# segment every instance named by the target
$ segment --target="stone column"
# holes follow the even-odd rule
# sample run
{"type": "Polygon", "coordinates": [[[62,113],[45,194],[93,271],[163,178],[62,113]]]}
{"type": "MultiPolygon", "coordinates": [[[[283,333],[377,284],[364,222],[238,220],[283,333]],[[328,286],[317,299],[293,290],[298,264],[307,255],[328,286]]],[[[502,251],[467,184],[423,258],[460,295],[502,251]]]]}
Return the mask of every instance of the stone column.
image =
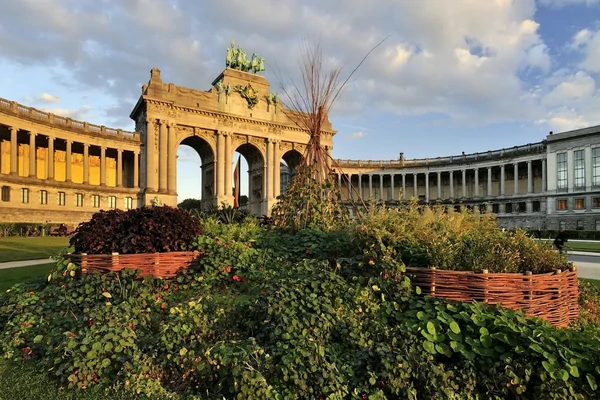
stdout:
{"type": "Polygon", "coordinates": [[[593,168],[592,163],[592,150],[590,145],[587,145],[584,150],[584,175],[585,181],[586,191],[590,191],[592,187],[593,168]]]}
{"type": "MultiPolygon", "coordinates": [[[[504,196],[505,194],[505,164],[501,165],[500,187],[500,196],[504,196]]],[[[502,203],[501,206],[502,207],[504,203],[502,203]]]]}
{"type": "Polygon", "coordinates": [[[48,141],[47,164],[47,179],[52,180],[54,180],[54,138],[50,136],[48,136],[48,141]]]}
{"type": "Polygon", "coordinates": [[[351,179],[351,174],[348,174],[348,200],[352,200],[353,198],[352,194],[351,179]]]}
{"type": "Polygon", "coordinates": [[[492,196],[492,167],[487,167],[487,196],[490,197],[492,196]]]}
{"type": "Polygon", "coordinates": [[[167,169],[168,163],[168,137],[167,128],[168,122],[165,120],[160,120],[159,137],[159,192],[163,193],[167,192],[168,182],[167,184],[168,177],[168,173],[167,169]]]}
{"type": "Polygon", "coordinates": [[[395,201],[395,194],[394,179],[394,175],[393,172],[390,176],[391,180],[391,200],[394,201],[395,201]]]}
{"type": "MultiPolygon", "coordinates": [[[[146,119],[147,126],[146,145],[144,150],[145,154],[143,158],[145,161],[145,192],[156,192],[158,187],[158,169],[156,163],[156,125],[153,119],[146,119]]],[[[145,200],[149,202],[149,198],[145,200]]]]}
{"type": "Polygon", "coordinates": [[[281,157],[280,153],[279,142],[278,140],[273,140],[272,147],[273,145],[273,198],[277,198],[280,193],[280,166],[281,162],[280,161],[281,157]]]}
{"type": "Polygon", "coordinates": [[[83,163],[83,183],[85,184],[89,184],[89,144],[85,143],[82,145],[84,146],[83,163]]]}
{"type": "MultiPolygon", "coordinates": [[[[176,194],[177,188],[177,153],[178,147],[176,133],[176,125],[177,124],[173,123],[168,126],[169,130],[168,141],[168,161],[167,172],[168,170],[167,187],[168,193],[173,195],[176,194]]],[[[134,183],[134,187],[136,186],[134,183]]]]}
{"type": "Polygon", "coordinates": [[[466,169],[462,169],[462,178],[461,176],[462,182],[462,197],[463,199],[466,198],[466,169]]]}
{"type": "MultiPolygon", "coordinates": [[[[224,180],[225,170],[225,160],[224,137],[222,132],[217,132],[217,160],[216,164],[217,176],[217,205],[220,206],[219,202],[225,194],[224,180]]],[[[272,187],[271,185],[268,187],[272,187]]]]}
{"type": "Polygon", "coordinates": [[[138,151],[134,151],[133,180],[133,187],[135,188],[139,188],[139,153],[138,151]]]}
{"type": "Polygon", "coordinates": [[[518,184],[519,180],[518,169],[518,162],[515,162],[514,165],[514,185],[513,196],[518,194],[519,189],[518,184]]]}
{"type": "Polygon", "coordinates": [[[568,193],[573,192],[574,188],[574,151],[571,149],[567,151],[567,172],[568,178],[567,176],[567,180],[568,193]]]}
{"type": "Polygon", "coordinates": [[[66,167],[66,182],[70,182],[72,181],[71,177],[72,173],[72,141],[70,140],[66,140],[66,161],[65,159],[66,167]]]}
{"type": "Polygon", "coordinates": [[[546,161],[544,158],[542,161],[542,193],[546,192],[547,188],[547,184],[546,179],[547,179],[546,168],[546,161]]]}
{"type": "Polygon", "coordinates": [[[528,187],[528,193],[533,193],[533,178],[532,165],[532,161],[527,161],[527,165],[528,187]]]}
{"type": "Polygon", "coordinates": [[[29,147],[30,145],[29,160],[29,177],[34,178],[37,176],[36,165],[36,133],[32,132],[30,132],[30,142],[29,147]]]}
{"type": "Polygon", "coordinates": [[[341,195],[342,189],[341,172],[338,172],[337,176],[338,178],[338,188],[340,192],[340,197],[341,195]]]}
{"type": "Polygon", "coordinates": [[[450,188],[450,199],[454,199],[454,180],[453,171],[451,171],[449,172],[450,188]]]}
{"type": "Polygon", "coordinates": [[[425,175],[425,199],[426,203],[429,203],[429,195],[430,191],[429,184],[429,172],[426,172],[425,175]]]}
{"type": "Polygon", "coordinates": [[[442,186],[441,173],[439,170],[437,173],[437,198],[441,200],[442,198],[442,186]]]}
{"type": "Polygon", "coordinates": [[[383,174],[379,174],[380,186],[380,200],[385,200],[383,193],[383,174]]]}
{"type": "Polygon", "coordinates": [[[479,196],[479,168],[475,168],[474,171],[474,192],[473,196],[474,198],[478,198],[479,196]]]}
{"type": "Polygon", "coordinates": [[[10,175],[18,175],[18,149],[17,134],[18,130],[14,127],[9,127],[10,131],[10,139],[11,143],[10,148],[11,153],[10,154],[10,175]]]}
{"type": "Polygon", "coordinates": [[[369,198],[372,198],[373,194],[372,185],[372,174],[369,174],[369,198]]]}
{"type": "Polygon", "coordinates": [[[405,173],[403,173],[401,174],[402,178],[402,199],[405,200],[406,198],[406,177],[405,173]]]}
{"type": "Polygon", "coordinates": [[[121,149],[117,149],[117,187],[122,187],[123,185],[123,166],[122,155],[122,151],[121,149]]]}
{"type": "Polygon", "coordinates": [[[413,175],[413,196],[418,199],[418,175],[419,174],[415,173],[413,175]]]}
{"type": "Polygon", "coordinates": [[[102,146],[101,148],[100,169],[100,185],[102,186],[106,186],[106,147],[102,146]]]}
{"type": "Polygon", "coordinates": [[[358,176],[358,190],[360,199],[364,198],[363,197],[362,182],[362,174],[359,173],[358,176]]]}
{"type": "Polygon", "coordinates": [[[230,196],[232,204],[233,206],[233,179],[232,172],[233,154],[231,150],[232,144],[232,133],[226,133],[225,136],[225,184],[226,195],[229,201],[230,196]]]}
{"type": "MultiPolygon", "coordinates": [[[[273,147],[271,141],[267,139],[266,145],[267,155],[267,179],[266,196],[266,200],[272,199],[273,189],[273,147]]],[[[338,182],[340,183],[339,188],[341,192],[341,173],[338,176],[338,182]]]]}

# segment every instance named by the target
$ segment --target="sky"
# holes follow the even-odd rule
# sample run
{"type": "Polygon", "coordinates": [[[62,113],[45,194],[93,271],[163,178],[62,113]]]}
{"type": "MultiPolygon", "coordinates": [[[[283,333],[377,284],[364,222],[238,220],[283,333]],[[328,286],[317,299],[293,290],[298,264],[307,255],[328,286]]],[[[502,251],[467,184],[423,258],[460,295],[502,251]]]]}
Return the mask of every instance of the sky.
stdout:
{"type": "MultiPolygon", "coordinates": [[[[490,150],[542,141],[550,131],[558,132],[600,124],[600,0],[160,0],[0,0],[0,97],[69,117],[116,128],[134,130],[130,114],[153,67],[161,68],[163,81],[205,91],[224,68],[226,51],[232,39],[249,54],[256,52],[267,60],[264,74],[276,90],[280,77],[298,82],[302,43],[321,43],[326,66],[343,66],[342,77],[346,77],[375,44],[388,37],[370,56],[352,78],[329,117],[338,133],[334,138],[333,158],[352,159],[397,159],[402,151],[406,159],[445,156],[490,150]]],[[[200,157],[190,148],[181,145],[178,151],[178,199],[200,198],[200,157]]]]}

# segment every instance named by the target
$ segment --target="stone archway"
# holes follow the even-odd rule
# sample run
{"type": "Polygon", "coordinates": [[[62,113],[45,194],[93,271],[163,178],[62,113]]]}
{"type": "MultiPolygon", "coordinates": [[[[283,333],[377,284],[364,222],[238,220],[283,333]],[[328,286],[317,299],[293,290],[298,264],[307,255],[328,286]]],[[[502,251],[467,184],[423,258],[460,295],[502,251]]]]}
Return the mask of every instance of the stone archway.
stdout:
{"type": "Polygon", "coordinates": [[[248,211],[254,215],[260,215],[264,213],[265,203],[265,189],[266,165],[264,157],[258,147],[251,143],[245,143],[236,147],[234,151],[242,155],[246,161],[248,167],[247,171],[240,171],[240,174],[248,173],[248,211]]]}
{"type": "MultiPolygon", "coordinates": [[[[201,184],[201,209],[205,210],[216,204],[215,177],[215,154],[212,147],[206,140],[199,136],[189,136],[180,141],[174,152],[177,155],[177,149],[181,146],[189,146],[200,156],[201,164],[200,168],[201,168],[199,183],[201,184]]],[[[180,188],[176,188],[175,196],[180,192],[180,188]]]]}
{"type": "Polygon", "coordinates": [[[280,194],[284,194],[286,192],[298,166],[302,162],[303,156],[299,151],[295,149],[290,149],[283,154],[281,163],[280,194]]]}

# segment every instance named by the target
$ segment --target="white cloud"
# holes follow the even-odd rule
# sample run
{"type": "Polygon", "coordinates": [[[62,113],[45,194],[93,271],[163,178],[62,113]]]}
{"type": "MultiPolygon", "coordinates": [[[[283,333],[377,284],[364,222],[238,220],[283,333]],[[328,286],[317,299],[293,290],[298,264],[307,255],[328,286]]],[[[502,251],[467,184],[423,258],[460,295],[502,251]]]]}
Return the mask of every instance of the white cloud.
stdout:
{"type": "Polygon", "coordinates": [[[348,135],[351,139],[359,139],[365,137],[365,132],[361,131],[357,131],[359,132],[355,132],[348,135]]]}
{"type": "Polygon", "coordinates": [[[77,109],[53,108],[42,108],[42,111],[48,112],[57,115],[70,118],[76,120],[85,120],[86,117],[91,109],[90,106],[85,105],[77,109]]]}
{"type": "MultiPolygon", "coordinates": [[[[256,52],[267,59],[267,75],[274,91],[280,91],[274,70],[280,70],[281,76],[298,78],[299,44],[303,38],[321,40],[326,63],[345,62],[344,73],[349,73],[369,49],[386,36],[391,36],[365,63],[355,76],[334,110],[335,116],[390,112],[402,115],[435,114],[448,123],[473,126],[499,122],[576,119],[558,108],[567,104],[576,112],[585,112],[583,119],[593,121],[593,114],[583,100],[594,103],[596,87],[590,74],[578,74],[570,70],[548,77],[554,66],[547,46],[540,34],[535,0],[427,0],[400,2],[393,0],[285,0],[203,0],[131,0],[124,2],[100,2],[93,0],[3,0],[3,23],[0,27],[0,51],[8,62],[55,68],[58,64],[72,75],[64,79],[65,92],[71,87],[108,95],[114,105],[107,113],[107,123],[131,129],[127,118],[152,67],[160,67],[164,81],[205,91],[224,67],[225,50],[232,38],[248,52],[256,52]],[[539,76],[543,84],[532,87],[523,77],[527,74],[539,76]]],[[[573,40],[571,46],[586,55],[580,69],[587,71],[600,71],[600,34],[582,30],[573,40]]],[[[557,7],[586,0],[541,0],[542,5],[557,7]]],[[[85,115],[85,110],[58,110],[67,114],[85,115]]],[[[356,128],[354,134],[365,133],[364,129],[356,128]]]]}
{"type": "Polygon", "coordinates": [[[594,79],[584,71],[580,71],[572,75],[564,78],[563,81],[557,84],[542,100],[543,104],[550,106],[563,105],[570,103],[579,103],[591,99],[596,91],[596,85],[594,79]]]}
{"type": "Polygon", "coordinates": [[[540,4],[546,6],[553,8],[560,8],[568,6],[579,5],[583,5],[592,6],[600,4],[600,0],[539,0],[540,4]]]}
{"type": "Polygon", "coordinates": [[[37,97],[37,100],[46,103],[55,103],[60,101],[60,98],[56,96],[52,95],[48,93],[43,93],[37,97]]]}
{"type": "Polygon", "coordinates": [[[594,32],[587,29],[582,29],[573,38],[570,44],[570,49],[580,50],[583,55],[583,59],[578,66],[583,69],[594,72],[600,72],[600,29],[594,32]]]}

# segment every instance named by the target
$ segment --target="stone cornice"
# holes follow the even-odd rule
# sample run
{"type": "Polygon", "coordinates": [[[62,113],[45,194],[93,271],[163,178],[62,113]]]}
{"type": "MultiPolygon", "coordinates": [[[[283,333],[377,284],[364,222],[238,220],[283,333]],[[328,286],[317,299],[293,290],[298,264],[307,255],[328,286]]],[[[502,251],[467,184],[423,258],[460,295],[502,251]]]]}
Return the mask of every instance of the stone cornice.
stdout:
{"type": "MultiPolygon", "coordinates": [[[[53,128],[87,135],[91,137],[139,143],[140,137],[138,132],[133,132],[101,126],[82,121],[74,120],[70,118],[56,115],[30,107],[25,106],[15,102],[0,98],[0,113],[4,114],[31,122],[38,123],[53,128]]],[[[35,132],[43,134],[43,132],[35,132]]]]}
{"type": "MultiPolygon", "coordinates": [[[[241,123],[270,128],[278,128],[282,130],[292,131],[307,134],[307,131],[295,126],[262,120],[253,119],[214,111],[208,111],[197,108],[181,106],[176,105],[171,101],[147,97],[148,96],[143,96],[145,103],[154,105],[170,107],[175,111],[198,115],[241,123]]],[[[332,138],[338,132],[334,131],[324,131],[321,133],[332,138]]]]}

